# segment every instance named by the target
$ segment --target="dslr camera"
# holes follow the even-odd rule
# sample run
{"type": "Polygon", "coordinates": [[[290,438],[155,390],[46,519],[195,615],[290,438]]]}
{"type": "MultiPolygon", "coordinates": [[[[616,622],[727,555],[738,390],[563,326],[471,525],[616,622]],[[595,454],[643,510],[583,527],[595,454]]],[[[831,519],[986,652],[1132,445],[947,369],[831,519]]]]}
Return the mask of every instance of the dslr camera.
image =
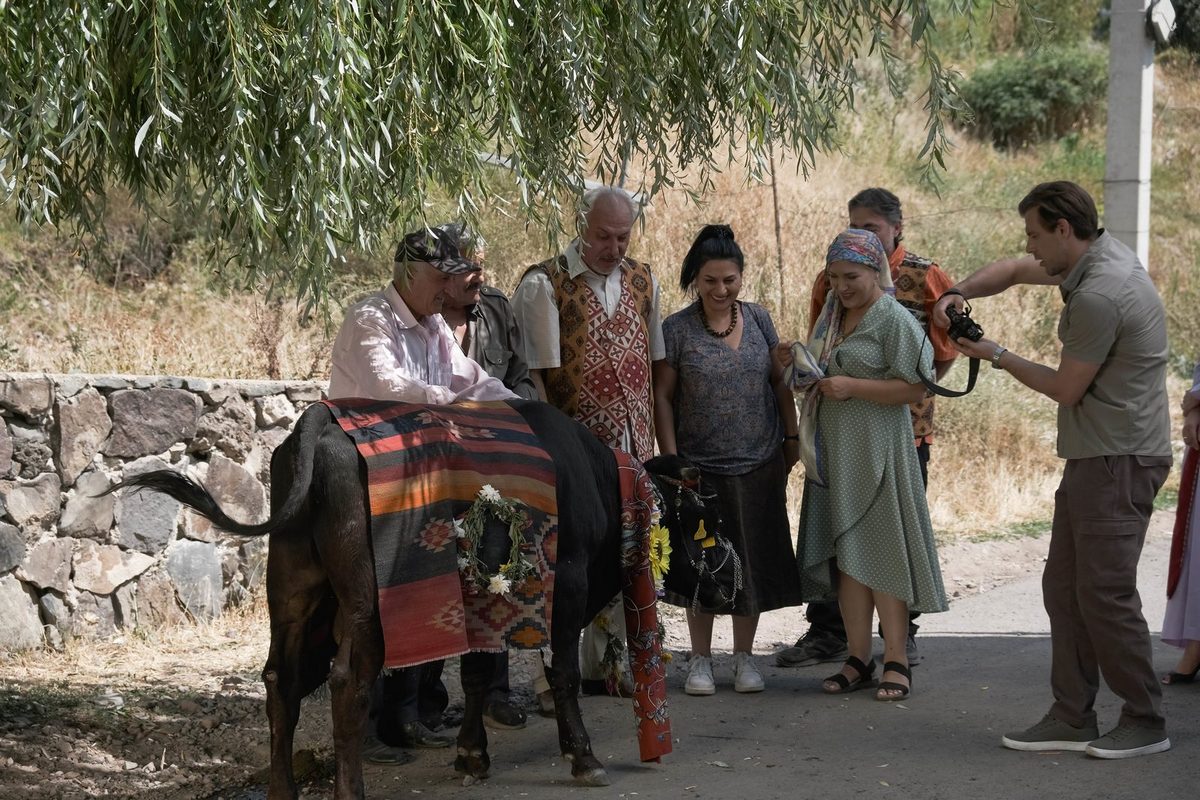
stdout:
{"type": "Polygon", "coordinates": [[[983,337],[984,333],[982,327],[972,320],[969,315],[971,309],[968,303],[962,312],[952,305],[946,307],[946,313],[950,323],[948,327],[948,335],[952,342],[962,337],[976,343],[983,337]]]}

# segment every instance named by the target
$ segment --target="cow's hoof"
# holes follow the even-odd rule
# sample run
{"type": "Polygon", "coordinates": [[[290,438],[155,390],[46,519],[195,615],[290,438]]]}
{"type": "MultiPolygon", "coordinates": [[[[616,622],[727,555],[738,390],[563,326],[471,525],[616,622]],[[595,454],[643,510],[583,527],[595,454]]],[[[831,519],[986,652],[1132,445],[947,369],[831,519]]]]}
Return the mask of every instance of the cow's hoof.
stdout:
{"type": "Polygon", "coordinates": [[[490,766],[490,758],[485,751],[465,751],[461,750],[456,757],[454,763],[454,768],[457,773],[465,774],[467,778],[475,781],[482,780],[488,777],[490,766]]]}
{"type": "Polygon", "coordinates": [[[604,787],[610,785],[610,780],[605,770],[601,767],[595,767],[575,774],[574,777],[576,783],[582,786],[597,787],[604,787]]]}

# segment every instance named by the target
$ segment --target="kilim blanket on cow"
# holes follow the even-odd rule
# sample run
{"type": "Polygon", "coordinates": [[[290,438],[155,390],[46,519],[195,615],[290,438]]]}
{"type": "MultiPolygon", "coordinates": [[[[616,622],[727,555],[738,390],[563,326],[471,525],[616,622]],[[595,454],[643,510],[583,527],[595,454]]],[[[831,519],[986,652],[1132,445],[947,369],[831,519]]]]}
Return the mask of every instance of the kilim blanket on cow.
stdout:
{"type": "Polygon", "coordinates": [[[634,710],[638,720],[638,740],[641,761],[659,761],[661,756],[671,752],[671,731],[666,696],[666,672],[662,654],[657,612],[657,597],[649,560],[649,535],[654,508],[654,497],[649,478],[641,464],[621,450],[614,450],[617,458],[622,505],[621,526],[622,530],[623,598],[632,676],[634,683],[634,710]]]}
{"type": "MultiPolygon", "coordinates": [[[[325,401],[366,462],[368,476],[371,535],[385,648],[385,667],[404,667],[474,651],[546,648],[550,643],[558,523],[554,464],[521,415],[502,401],[429,406],[357,399],[325,401]],[[485,483],[496,489],[503,497],[523,502],[530,519],[522,549],[538,571],[506,596],[463,587],[460,577],[454,520],[463,517],[485,483]]],[[[509,552],[508,527],[498,522],[488,527],[478,553],[493,571],[509,552]]]]}

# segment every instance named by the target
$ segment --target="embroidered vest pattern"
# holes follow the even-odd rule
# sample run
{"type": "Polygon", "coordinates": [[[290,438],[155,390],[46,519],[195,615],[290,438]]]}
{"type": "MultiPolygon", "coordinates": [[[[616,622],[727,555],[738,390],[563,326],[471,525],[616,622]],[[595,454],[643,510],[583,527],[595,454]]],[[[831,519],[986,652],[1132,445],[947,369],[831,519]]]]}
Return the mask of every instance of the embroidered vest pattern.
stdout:
{"type": "MultiPolygon", "coordinates": [[[[929,331],[929,321],[925,303],[925,288],[927,271],[934,263],[928,259],[907,251],[892,278],[895,288],[895,299],[912,314],[924,330],[929,331]]],[[[933,434],[934,395],[927,392],[923,399],[910,405],[914,435],[917,439],[933,434]]]]}
{"type": "Polygon", "coordinates": [[[561,367],[547,370],[546,387],[548,401],[587,426],[603,443],[618,446],[627,426],[632,432],[633,455],[641,462],[653,456],[652,406],[648,333],[652,308],[653,289],[648,265],[626,258],[620,267],[622,291],[617,308],[611,320],[583,278],[570,279],[564,256],[533,266],[548,275],[554,290],[559,314],[561,367]]]}

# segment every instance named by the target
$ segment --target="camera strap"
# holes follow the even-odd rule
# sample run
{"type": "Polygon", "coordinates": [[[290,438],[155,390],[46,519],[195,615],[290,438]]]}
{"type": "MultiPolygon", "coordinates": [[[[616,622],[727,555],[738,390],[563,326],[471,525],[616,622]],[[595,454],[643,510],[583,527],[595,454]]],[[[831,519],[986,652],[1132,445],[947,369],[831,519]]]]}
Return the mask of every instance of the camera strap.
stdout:
{"type": "Polygon", "coordinates": [[[936,395],[946,397],[961,397],[972,391],[977,381],[980,359],[969,357],[969,370],[966,388],[960,391],[945,388],[937,384],[921,372],[921,362],[920,357],[923,353],[925,344],[930,342],[927,331],[918,357],[917,372],[921,381],[928,390],[936,395]]]}

